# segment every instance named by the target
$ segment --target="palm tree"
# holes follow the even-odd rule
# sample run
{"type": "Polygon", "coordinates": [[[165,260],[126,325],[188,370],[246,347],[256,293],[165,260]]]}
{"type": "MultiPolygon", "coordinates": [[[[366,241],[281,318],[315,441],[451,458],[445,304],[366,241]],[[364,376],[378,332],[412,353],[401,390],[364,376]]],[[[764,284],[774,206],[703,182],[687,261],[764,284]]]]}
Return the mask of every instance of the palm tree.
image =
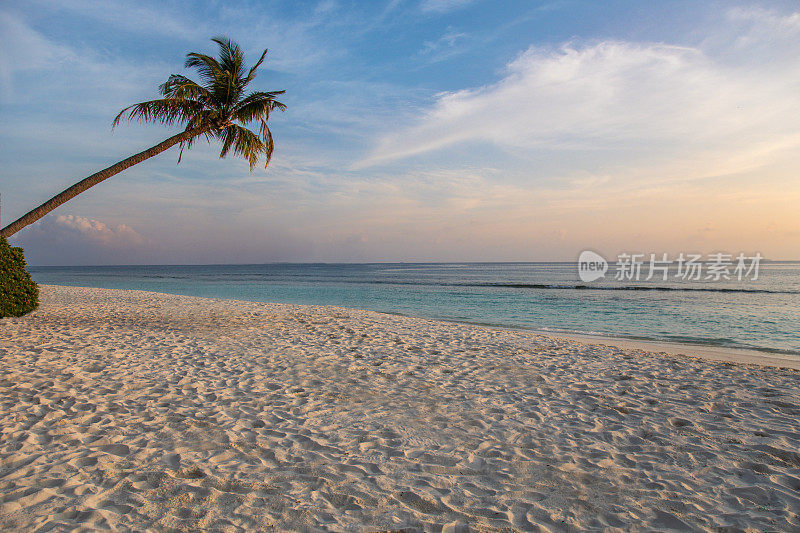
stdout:
{"type": "Polygon", "coordinates": [[[203,136],[208,140],[214,137],[223,142],[219,158],[224,158],[230,150],[249,161],[251,172],[263,154],[268,166],[274,149],[272,135],[267,125],[270,112],[276,109],[285,110],[286,106],[275,98],[286,91],[256,91],[245,95],[245,89],[254,78],[267,53],[266,49],[252,68],[245,70],[243,50],[237,44],[224,37],[216,37],[211,40],[219,46],[219,59],[198,53],[188,53],[184,67],[197,69],[203,84],[199,84],[184,76],[173,74],[158,88],[163,98],[136,104],[123,109],[113,121],[114,128],[127,113],[128,118],[168,125],[179,123],[186,126],[183,131],[146,150],[134,155],[80,181],[0,230],[0,237],[9,237],[87,189],[130,167],[156,155],[177,144],[181,147],[181,157],[184,148],[190,148],[198,137],[203,136]],[[260,126],[258,135],[245,127],[254,122],[260,126]]]}

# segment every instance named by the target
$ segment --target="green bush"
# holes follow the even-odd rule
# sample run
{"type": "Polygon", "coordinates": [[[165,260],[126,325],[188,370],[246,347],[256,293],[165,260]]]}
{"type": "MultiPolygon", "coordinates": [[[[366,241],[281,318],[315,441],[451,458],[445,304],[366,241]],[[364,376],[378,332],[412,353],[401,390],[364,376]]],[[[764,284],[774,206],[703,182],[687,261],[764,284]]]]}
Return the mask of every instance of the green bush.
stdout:
{"type": "Polygon", "coordinates": [[[39,304],[39,293],[37,284],[33,282],[29,274],[25,269],[26,264],[22,247],[11,247],[4,237],[0,237],[0,317],[13,316],[22,316],[36,309],[39,304]]]}

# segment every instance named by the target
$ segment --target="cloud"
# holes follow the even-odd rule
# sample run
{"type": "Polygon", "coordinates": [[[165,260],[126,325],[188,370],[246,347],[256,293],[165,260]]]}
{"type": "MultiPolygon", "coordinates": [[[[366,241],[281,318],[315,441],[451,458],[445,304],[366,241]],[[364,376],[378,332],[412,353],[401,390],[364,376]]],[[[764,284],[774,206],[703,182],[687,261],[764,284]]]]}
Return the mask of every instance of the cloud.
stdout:
{"type": "MultiPolygon", "coordinates": [[[[117,102],[127,102],[129,98],[142,95],[142,83],[152,82],[152,86],[163,80],[170,66],[154,61],[140,64],[134,59],[125,60],[119,57],[111,57],[99,50],[76,44],[64,44],[35,29],[29,20],[13,13],[0,11],[0,98],[3,102],[16,104],[1,110],[4,114],[17,112],[23,105],[33,104],[28,118],[22,126],[30,123],[30,114],[46,112],[61,107],[75,111],[79,109],[85,113],[107,112],[109,100],[115,102],[110,109],[119,109],[117,102]],[[17,84],[25,90],[14,90],[17,84]]],[[[54,119],[49,113],[46,120],[50,125],[54,119]]],[[[53,132],[46,132],[51,138],[53,132]]]]}
{"type": "Polygon", "coordinates": [[[4,101],[9,101],[14,91],[14,76],[20,72],[50,67],[54,64],[69,60],[74,58],[74,54],[69,48],[55,44],[43,37],[23,22],[19,17],[7,12],[0,12],[0,97],[4,101]]]}
{"type": "Polygon", "coordinates": [[[267,69],[298,73],[311,65],[320,64],[341,53],[337,41],[321,38],[316,29],[341,19],[337,4],[334,0],[321,0],[310,13],[303,11],[303,17],[287,17],[272,9],[269,16],[264,17],[264,6],[259,3],[223,3],[211,14],[201,3],[194,9],[154,1],[128,2],[117,0],[64,0],[55,5],[45,0],[34,0],[44,10],[56,10],[75,17],[83,23],[91,23],[105,31],[132,35],[151,42],[165,38],[193,43],[194,51],[205,52],[216,50],[209,40],[214,35],[228,35],[241,44],[249,60],[253,61],[267,45],[270,51],[265,65],[267,69]]]}
{"type": "Polygon", "coordinates": [[[96,220],[74,215],[57,215],[52,223],[59,229],[85,239],[90,242],[105,246],[120,247],[142,245],[146,240],[129,226],[124,224],[110,226],[103,222],[96,220]]]}
{"type": "Polygon", "coordinates": [[[466,6],[474,2],[476,0],[423,0],[420,5],[420,9],[424,12],[446,13],[466,6]]]}
{"type": "Polygon", "coordinates": [[[114,0],[61,0],[55,5],[46,1],[34,0],[44,8],[76,13],[90,18],[104,25],[109,26],[128,32],[152,35],[168,35],[175,38],[188,39],[196,38],[201,30],[187,14],[186,10],[181,11],[165,4],[160,10],[154,10],[144,2],[131,3],[114,0]]]}
{"type": "Polygon", "coordinates": [[[467,37],[466,33],[458,32],[450,26],[445,33],[438,39],[434,41],[425,41],[420,52],[421,55],[429,55],[444,50],[449,50],[456,46],[457,42],[467,37]]]}
{"type": "Polygon", "coordinates": [[[34,224],[28,231],[30,235],[25,238],[47,236],[52,239],[69,242],[76,244],[98,246],[110,248],[126,248],[140,246],[148,241],[127,224],[110,225],[98,220],[76,215],[58,215],[53,217],[44,219],[34,224]]]}
{"type": "Polygon", "coordinates": [[[356,166],[360,168],[463,144],[489,143],[517,153],[540,149],[620,150],[632,154],[648,150],[656,154],[679,154],[699,148],[712,151],[737,150],[752,143],[781,142],[797,134],[796,110],[800,104],[800,57],[790,51],[800,45],[800,26],[797,14],[782,18],[770,12],[732,12],[728,17],[746,22],[749,29],[728,45],[740,47],[738,64],[731,64],[700,48],[664,44],[609,41],[583,45],[568,43],[556,49],[531,48],[507,65],[504,77],[494,84],[439,95],[421,121],[383,136],[373,151],[356,166]],[[770,46],[771,58],[764,64],[762,40],[783,40],[784,47],[770,46]],[[770,28],[781,29],[768,35],[760,33],[770,28]]]}
{"type": "Polygon", "coordinates": [[[126,224],[110,224],[95,219],[69,214],[71,215],[50,215],[25,228],[12,237],[14,244],[24,246],[28,260],[31,264],[45,265],[56,264],[126,264],[138,262],[137,257],[154,243],[126,224]]]}
{"type": "Polygon", "coordinates": [[[783,40],[792,39],[800,32],[800,13],[793,13],[789,15],[782,15],[776,12],[757,7],[746,8],[738,7],[728,10],[727,19],[733,23],[743,24],[745,30],[737,37],[736,44],[741,47],[746,47],[754,44],[759,45],[766,43],[773,45],[783,40]]]}

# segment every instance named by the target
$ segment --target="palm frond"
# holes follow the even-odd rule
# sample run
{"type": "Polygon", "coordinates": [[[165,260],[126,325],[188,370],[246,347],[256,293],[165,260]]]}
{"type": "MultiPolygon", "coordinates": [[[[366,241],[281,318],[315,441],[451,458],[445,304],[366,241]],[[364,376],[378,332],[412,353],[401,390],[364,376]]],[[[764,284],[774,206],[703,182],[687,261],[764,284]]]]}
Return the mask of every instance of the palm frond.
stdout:
{"type": "Polygon", "coordinates": [[[204,108],[187,120],[186,128],[189,129],[195,128],[205,124],[214,124],[219,118],[219,113],[214,109],[210,109],[204,108]]]}
{"type": "Polygon", "coordinates": [[[217,133],[217,136],[221,138],[222,142],[222,147],[219,158],[225,158],[227,154],[234,142],[236,138],[237,133],[234,127],[230,127],[225,128],[217,133]]]}
{"type": "Polygon", "coordinates": [[[268,119],[270,112],[277,108],[283,111],[286,107],[284,104],[274,99],[277,95],[284,94],[285,91],[270,91],[272,92],[259,91],[250,94],[246,97],[240,100],[234,113],[234,118],[245,124],[247,124],[258,119],[268,119]]]}
{"type": "Polygon", "coordinates": [[[224,74],[215,79],[213,86],[213,91],[221,100],[228,109],[232,108],[241,97],[244,91],[242,83],[244,57],[241,48],[229,38],[222,36],[218,36],[211,39],[219,46],[219,62],[224,74]]]}
{"type": "Polygon", "coordinates": [[[218,44],[220,60],[219,63],[223,70],[229,72],[238,82],[243,76],[243,71],[244,55],[239,45],[228,38],[223,36],[212,37],[212,41],[218,44]]]}
{"type": "Polygon", "coordinates": [[[247,75],[242,82],[243,87],[245,87],[255,78],[257,70],[263,62],[268,51],[269,50],[265,49],[256,63],[252,66],[247,75]]]}
{"type": "Polygon", "coordinates": [[[265,168],[268,166],[273,154],[274,148],[274,144],[272,134],[265,120],[261,122],[260,132],[265,148],[265,168]]]}
{"type": "Polygon", "coordinates": [[[266,155],[267,150],[264,144],[258,135],[247,129],[235,124],[226,127],[225,139],[223,143],[223,148],[224,152],[220,154],[221,159],[227,154],[231,147],[235,155],[242,157],[248,161],[251,170],[254,168],[262,154],[266,155]],[[225,144],[229,144],[226,149],[225,144]]]}
{"type": "Polygon", "coordinates": [[[124,109],[116,116],[111,127],[116,127],[127,112],[129,120],[138,119],[145,122],[157,122],[167,125],[171,125],[178,121],[183,122],[190,122],[192,118],[203,110],[203,104],[194,100],[174,98],[164,98],[135,104],[124,109]]]}
{"type": "Polygon", "coordinates": [[[169,98],[190,99],[200,101],[207,105],[212,103],[214,97],[207,88],[201,86],[192,80],[182,75],[172,74],[169,79],[158,88],[161,94],[169,98]]]}
{"type": "Polygon", "coordinates": [[[215,81],[224,75],[224,70],[217,60],[210,56],[203,54],[193,52],[188,54],[184,66],[187,68],[193,68],[197,69],[199,73],[206,83],[206,86],[212,85],[215,81]]]}

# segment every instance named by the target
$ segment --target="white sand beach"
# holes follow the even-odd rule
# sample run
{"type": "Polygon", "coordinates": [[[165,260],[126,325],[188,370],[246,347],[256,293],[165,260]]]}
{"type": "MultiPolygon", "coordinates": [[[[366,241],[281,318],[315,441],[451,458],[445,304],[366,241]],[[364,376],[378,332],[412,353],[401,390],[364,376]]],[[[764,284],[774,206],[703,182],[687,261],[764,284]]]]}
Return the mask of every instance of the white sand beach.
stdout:
{"type": "Polygon", "coordinates": [[[800,529],[800,373],[794,369],[708,360],[511,331],[339,308],[252,303],[116,290],[42,286],[42,308],[27,317],[0,320],[0,528],[7,530],[88,530],[345,531],[654,531],[787,531],[800,529]]]}

